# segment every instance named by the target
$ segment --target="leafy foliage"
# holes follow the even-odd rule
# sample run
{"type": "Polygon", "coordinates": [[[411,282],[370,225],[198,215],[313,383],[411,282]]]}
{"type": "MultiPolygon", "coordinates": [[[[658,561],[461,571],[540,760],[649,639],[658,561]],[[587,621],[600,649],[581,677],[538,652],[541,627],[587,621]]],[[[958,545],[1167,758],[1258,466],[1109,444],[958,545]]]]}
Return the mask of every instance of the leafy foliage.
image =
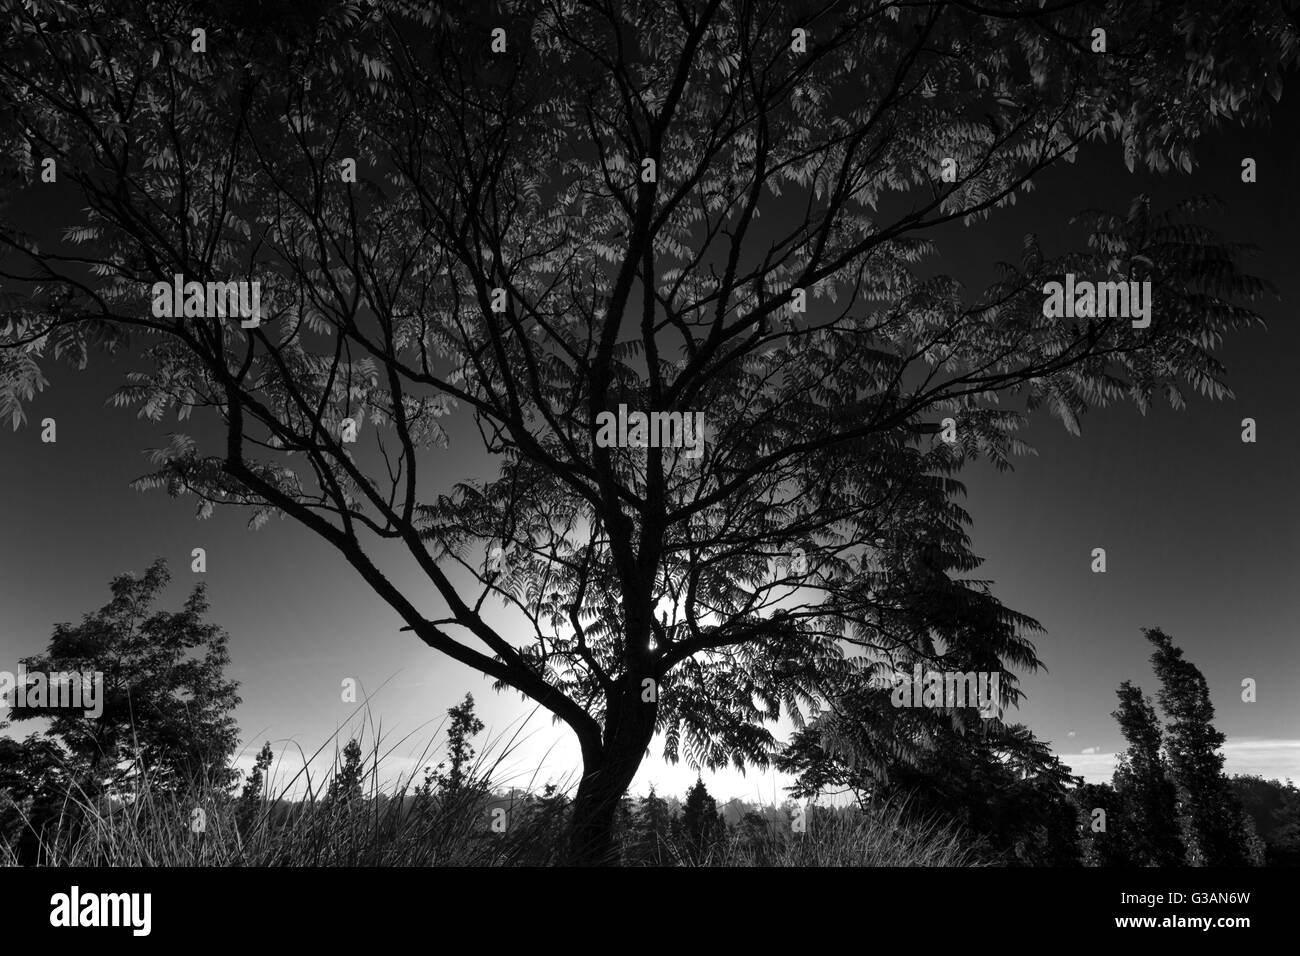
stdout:
{"type": "Polygon", "coordinates": [[[1111,805],[1110,818],[1112,825],[1107,840],[1121,850],[1130,866],[1169,866],[1182,864],[1185,852],[1178,824],[1178,795],[1162,748],[1163,734],[1159,717],[1140,689],[1125,680],[1118,689],[1119,709],[1113,713],[1128,744],[1113,775],[1113,786],[1117,801],[1111,805]]]}
{"type": "Polygon", "coordinates": [[[1164,725],[1149,699],[1128,680],[1118,688],[1120,707],[1113,713],[1129,746],[1121,755],[1110,785],[1082,787],[1074,798],[1086,829],[1093,808],[1105,809],[1107,824],[1105,832],[1084,831],[1084,863],[1092,866],[1246,866],[1264,864],[1265,846],[1237,794],[1237,786],[1223,773],[1222,734],[1210,723],[1215,713],[1203,675],[1160,628],[1146,628],[1143,633],[1155,648],[1151,661],[1162,686],[1156,698],[1168,721],[1164,725]]]}
{"type": "Polygon", "coordinates": [[[256,823],[258,816],[263,812],[269,773],[274,759],[274,753],[268,740],[259,752],[240,792],[235,810],[236,821],[241,830],[251,829],[256,823]]]}
{"type": "Polygon", "coordinates": [[[842,712],[796,734],[777,762],[781,769],[799,774],[792,794],[798,797],[849,789],[863,806],[884,802],[899,803],[907,820],[950,820],[986,860],[1013,865],[1078,865],[1080,857],[1076,813],[1068,798],[1078,782],[1043,743],[1022,726],[990,722],[961,730],[941,718],[890,707],[887,694],[876,690],[871,698],[846,704],[842,712]]]}
{"type": "Polygon", "coordinates": [[[707,858],[708,852],[719,842],[725,833],[725,825],[719,814],[716,800],[710,795],[702,779],[697,779],[696,784],[691,787],[684,802],[681,823],[682,836],[685,847],[692,860],[702,864],[707,858]]]}
{"type": "Polygon", "coordinates": [[[475,713],[475,707],[472,695],[468,693],[460,704],[448,709],[449,724],[447,728],[447,759],[426,772],[424,781],[417,789],[417,801],[427,801],[437,797],[445,799],[452,797],[465,788],[473,776],[475,749],[470,739],[483,730],[485,726],[475,713]]]}
{"type": "Polygon", "coordinates": [[[64,753],[55,741],[33,734],[23,741],[0,737],[0,847],[6,847],[20,865],[32,865],[39,861],[39,848],[59,826],[61,814],[74,779],[64,753]]]}
{"type": "Polygon", "coordinates": [[[1164,739],[1170,775],[1178,789],[1180,817],[1189,866],[1241,866],[1261,863],[1261,848],[1256,843],[1256,836],[1223,770],[1224,757],[1220,749],[1226,738],[1211,723],[1214,714],[1207,683],[1200,672],[1159,628],[1144,629],[1144,633],[1155,649],[1150,660],[1162,687],[1156,697],[1169,722],[1164,739]]]}
{"type": "Polygon", "coordinates": [[[221,788],[236,780],[228,762],[237,742],[237,727],[232,714],[239,701],[236,684],[223,676],[229,660],[228,635],[220,627],[202,620],[208,609],[204,585],[196,585],[179,612],[154,611],[154,605],[171,578],[162,558],[152,563],[141,576],[122,574],[111,581],[112,601],[77,624],[57,624],[45,652],[21,660],[27,673],[94,672],[102,673],[101,715],[87,718],[84,708],[11,707],[11,720],[49,719],[46,736],[60,744],[82,788],[89,794],[129,791],[137,780],[147,777],[152,788],[166,791],[186,789],[199,779],[221,788]]]}
{"type": "Polygon", "coordinates": [[[1229,781],[1233,791],[1253,823],[1255,830],[1266,845],[1265,866],[1300,866],[1300,792],[1289,779],[1285,784],[1275,780],[1266,780],[1260,776],[1236,775],[1229,781]]]}
{"type": "Polygon", "coordinates": [[[343,748],[341,759],[330,782],[325,799],[325,803],[354,808],[363,800],[363,783],[367,775],[362,759],[362,751],[359,741],[352,739],[343,748]]]}

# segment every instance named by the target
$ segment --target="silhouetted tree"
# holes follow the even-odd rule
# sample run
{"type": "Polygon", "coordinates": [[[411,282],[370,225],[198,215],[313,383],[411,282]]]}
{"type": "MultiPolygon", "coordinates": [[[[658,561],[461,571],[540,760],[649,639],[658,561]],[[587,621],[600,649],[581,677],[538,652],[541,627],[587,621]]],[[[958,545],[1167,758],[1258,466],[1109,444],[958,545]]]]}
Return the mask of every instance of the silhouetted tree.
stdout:
{"type": "Polygon", "coordinates": [[[1269,866],[1300,866],[1300,791],[1288,780],[1286,784],[1254,775],[1234,775],[1230,781],[1230,786],[1253,823],[1256,832],[1265,845],[1265,864],[1269,866]]]}
{"type": "Polygon", "coordinates": [[[1125,680],[1118,689],[1119,707],[1113,714],[1128,745],[1121,755],[1111,781],[1118,803],[1109,810],[1109,826],[1115,828],[1117,842],[1122,843],[1127,866],[1176,866],[1184,861],[1186,851],[1179,828],[1178,794],[1162,751],[1163,740],[1159,717],[1140,689],[1125,680]]]}
{"type": "Polygon", "coordinates": [[[625,794],[620,800],[615,814],[614,827],[614,841],[618,851],[618,858],[621,863],[627,864],[633,862],[637,836],[636,831],[636,806],[632,798],[625,794]]]}
{"type": "Polygon", "coordinates": [[[546,783],[539,794],[528,793],[510,808],[508,829],[500,836],[501,840],[519,848],[521,862],[531,865],[554,865],[563,862],[562,856],[564,845],[563,837],[571,810],[571,799],[554,783],[546,783]]]}
{"type": "Polygon", "coordinates": [[[886,691],[872,691],[875,702],[858,699],[839,715],[824,719],[795,734],[777,765],[798,775],[791,792],[796,798],[851,789],[862,804],[889,799],[905,802],[905,814],[912,818],[953,820],[975,840],[988,858],[1019,865],[1077,865],[1080,858],[1079,832],[1070,794],[1079,781],[1027,728],[994,720],[963,730],[952,726],[953,715],[934,714],[918,709],[889,707],[886,691]]]}
{"type": "Polygon", "coordinates": [[[740,851],[757,866],[770,865],[775,844],[773,821],[759,811],[748,809],[743,814],[730,836],[740,851]]]}
{"type": "Polygon", "coordinates": [[[951,476],[968,456],[1006,463],[1023,416],[1007,400],[1051,411],[1073,430],[1085,408],[1127,397],[1144,406],[1157,391],[1180,403],[1179,382],[1223,394],[1211,346],[1254,317],[1237,304],[1263,287],[1236,269],[1236,252],[1141,199],[1125,213],[1090,217],[1091,247],[1052,255],[1033,237],[993,283],[969,293],[925,264],[939,230],[989,217],[1091,140],[1120,143],[1129,168],[1191,169],[1193,146],[1210,126],[1262,119],[1298,49],[1294,27],[1273,4],[1223,0],[1207,19],[1198,0],[881,4],[873,0],[444,4],[418,1],[204,8],[177,30],[173,3],[120,0],[109,17],[95,4],[0,0],[0,119],[7,183],[0,197],[42,189],[40,208],[79,208],[86,217],[38,240],[9,214],[0,215],[0,413],[19,425],[50,358],[82,367],[93,350],[144,350],[153,367],[132,372],[115,398],[153,420],[194,411],[221,430],[173,435],[144,484],[198,496],[201,512],[227,506],[292,517],[337,551],[426,645],[533,699],[574,731],[584,764],[571,815],[573,862],[608,862],[614,813],[655,735],[704,766],[767,761],[776,743],[765,721],[836,692],[856,674],[840,643],[923,654],[915,631],[892,635],[878,622],[873,577],[902,548],[894,515],[925,484],[956,494],[951,476]],[[1145,329],[1118,315],[1080,321],[1044,315],[1043,286],[1066,273],[1152,282],[1158,313],[1145,329]],[[175,278],[259,283],[265,296],[258,326],[209,315],[166,316],[152,290],[175,278]],[[620,410],[708,418],[696,441],[647,442],[643,431],[610,443],[605,417],[620,410]],[[400,545],[438,596],[436,617],[381,570],[373,547],[400,545]],[[479,440],[490,465],[437,451],[452,432],[479,440]],[[483,612],[490,595],[518,611],[506,627],[483,612]],[[961,447],[934,441],[940,417],[952,417],[961,447]],[[189,49],[189,21],[208,25],[206,52],[189,49]],[[452,408],[464,409],[474,428],[443,429],[452,408]],[[1103,56],[1089,47],[1097,23],[1109,31],[1103,56]],[[489,42],[507,23],[504,53],[489,42]]]}
{"type": "Polygon", "coordinates": [[[716,801],[709,793],[701,778],[697,778],[697,782],[688,791],[681,818],[683,836],[686,849],[694,863],[701,864],[707,860],[711,852],[718,848],[725,833],[725,827],[719,815],[716,801]]]}
{"type": "Polygon", "coordinates": [[[274,753],[268,740],[259,752],[252,768],[246,778],[235,807],[236,819],[241,828],[246,829],[254,822],[262,811],[267,775],[274,759],[274,753]]]}
{"type": "Polygon", "coordinates": [[[156,560],[140,578],[127,573],[114,578],[110,585],[113,600],[75,625],[57,624],[46,651],[21,661],[27,673],[102,673],[102,714],[88,718],[83,708],[13,707],[9,715],[15,720],[49,718],[46,736],[57,740],[67,752],[80,789],[90,796],[144,779],[153,791],[184,791],[197,781],[223,790],[239,777],[230,762],[239,738],[233,711],[238,704],[237,684],[223,675],[229,661],[228,636],[220,627],[202,620],[209,608],[203,584],[197,584],[179,612],[155,611],[154,606],[170,579],[164,560],[156,560]]]}
{"type": "Polygon", "coordinates": [[[1214,714],[1207,683],[1201,673],[1158,627],[1143,630],[1155,649],[1150,660],[1162,687],[1156,697],[1168,720],[1165,739],[1169,770],[1178,792],[1180,817],[1189,866],[1222,866],[1259,865],[1261,848],[1256,846],[1255,834],[1223,770],[1224,757],[1220,751],[1226,737],[1211,724],[1214,714]]]}
{"type": "Polygon", "coordinates": [[[1117,818],[1121,813],[1121,803],[1113,787],[1109,783],[1095,784],[1084,783],[1070,793],[1070,801],[1075,809],[1081,838],[1081,863],[1089,867],[1126,867],[1132,864],[1117,818]]]}
{"type": "MultiPolygon", "coordinates": [[[[33,734],[21,742],[0,736],[0,842],[20,865],[29,866],[41,863],[40,850],[61,828],[65,836],[74,833],[81,823],[80,806],[87,796],[77,791],[75,772],[69,767],[68,756],[55,741],[33,734]]],[[[7,722],[0,722],[0,730],[7,726],[7,722]]]]}
{"type": "Polygon", "coordinates": [[[326,796],[326,803],[335,805],[352,806],[360,803],[363,798],[363,782],[366,774],[362,761],[362,752],[360,744],[356,739],[350,739],[342,751],[342,760],[329,784],[326,796]]]}
{"type": "Polygon", "coordinates": [[[674,817],[666,800],[658,796],[652,785],[648,793],[638,802],[634,826],[634,837],[632,849],[632,862],[651,865],[670,864],[674,862],[669,852],[674,817]]]}
{"type": "Polygon", "coordinates": [[[468,783],[475,751],[470,739],[484,729],[484,724],[476,717],[473,695],[468,693],[460,704],[448,709],[447,746],[447,759],[441,762],[431,771],[427,771],[423,785],[417,789],[417,797],[422,796],[426,799],[434,795],[445,798],[458,794],[468,783]]]}

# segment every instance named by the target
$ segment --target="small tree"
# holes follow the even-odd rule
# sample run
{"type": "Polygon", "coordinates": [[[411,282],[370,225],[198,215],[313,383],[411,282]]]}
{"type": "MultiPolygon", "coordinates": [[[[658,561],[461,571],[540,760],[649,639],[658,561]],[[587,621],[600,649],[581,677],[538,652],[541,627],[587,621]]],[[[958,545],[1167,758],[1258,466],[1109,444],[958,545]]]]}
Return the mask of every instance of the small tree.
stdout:
{"type": "Polygon", "coordinates": [[[154,606],[171,577],[162,558],[150,565],[142,577],[123,574],[111,580],[112,601],[77,625],[57,624],[46,651],[21,661],[28,673],[78,672],[102,674],[101,715],[89,718],[81,708],[12,707],[12,720],[49,718],[47,734],[65,747],[82,789],[88,794],[125,787],[128,783],[144,779],[153,791],[184,790],[197,781],[223,790],[238,778],[229,762],[237,744],[237,726],[232,713],[240,701],[236,684],[223,676],[229,660],[227,632],[203,619],[209,608],[203,584],[197,584],[179,612],[155,611],[154,606]]]}
{"type": "Polygon", "coordinates": [[[614,841],[617,848],[619,862],[627,863],[633,859],[636,837],[636,805],[631,796],[626,794],[620,799],[614,820],[614,841]]]}
{"type": "Polygon", "coordinates": [[[752,808],[747,808],[730,835],[733,848],[739,851],[756,866],[766,866],[770,864],[776,840],[774,822],[761,812],[752,808]]]}
{"type": "MultiPolygon", "coordinates": [[[[982,728],[971,714],[945,715],[858,699],[838,715],[832,715],[795,734],[777,766],[798,775],[791,792],[797,799],[846,789],[855,793],[861,806],[887,798],[904,802],[904,813],[911,819],[940,818],[953,821],[983,845],[985,856],[1020,865],[1069,865],[1079,862],[1079,840],[1069,796],[1078,779],[1025,726],[991,721],[982,728]]],[[[869,696],[889,696],[883,691],[868,691],[869,696]]]]}
{"type": "Polygon", "coordinates": [[[449,723],[447,731],[447,761],[440,763],[426,779],[441,797],[457,793],[467,784],[475,751],[470,739],[484,729],[484,724],[477,718],[472,694],[467,693],[463,703],[448,709],[449,723]]]}
{"type": "Polygon", "coordinates": [[[682,834],[686,850],[692,861],[698,864],[706,861],[710,853],[721,841],[725,835],[725,827],[719,814],[715,798],[710,795],[701,778],[697,778],[697,782],[688,791],[682,814],[682,834]]]}
{"type": "Polygon", "coordinates": [[[633,862],[644,864],[656,865],[668,862],[667,853],[670,844],[674,817],[666,800],[656,794],[652,785],[647,795],[639,801],[635,818],[632,854],[633,862]]]}
{"type": "MultiPolygon", "coordinates": [[[[55,741],[32,734],[23,742],[0,736],[0,842],[20,865],[34,865],[40,862],[40,848],[57,825],[76,826],[77,816],[65,817],[65,812],[75,806],[78,795],[70,791],[73,777],[69,771],[66,754],[55,741]]],[[[8,726],[7,722],[0,722],[0,729],[8,726]]]]}
{"type": "Polygon", "coordinates": [[[342,762],[337,768],[328,788],[325,800],[327,804],[349,807],[360,803],[363,797],[363,782],[365,774],[360,743],[354,739],[350,739],[342,751],[342,762]]]}
{"type": "Polygon", "coordinates": [[[268,740],[257,756],[253,766],[245,781],[235,807],[236,820],[241,828],[246,828],[253,823],[261,809],[268,771],[274,759],[274,753],[268,740]]]}

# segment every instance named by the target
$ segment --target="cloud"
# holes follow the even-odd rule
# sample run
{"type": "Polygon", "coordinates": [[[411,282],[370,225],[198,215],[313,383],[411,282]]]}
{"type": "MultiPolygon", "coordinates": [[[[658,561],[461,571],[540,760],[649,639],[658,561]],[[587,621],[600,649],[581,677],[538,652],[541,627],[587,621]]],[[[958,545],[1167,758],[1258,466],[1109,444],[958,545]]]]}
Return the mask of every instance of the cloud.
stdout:
{"type": "Polygon", "coordinates": [[[1109,782],[1114,771],[1116,762],[1116,755],[1096,753],[1096,748],[1089,748],[1093,753],[1077,754],[1060,754],[1060,759],[1075,775],[1083,777],[1086,783],[1102,783],[1109,782]]]}
{"type": "MultiPolygon", "coordinates": [[[[1300,779],[1300,740],[1290,740],[1245,738],[1226,743],[1223,749],[1225,760],[1224,771],[1230,775],[1257,775],[1277,780],[1300,779]]],[[[1115,769],[1118,754],[1102,753],[1095,747],[1089,747],[1076,754],[1058,754],[1061,760],[1071,771],[1089,783],[1108,783],[1115,769]]]]}
{"type": "Polygon", "coordinates": [[[1223,749],[1225,754],[1225,771],[1230,774],[1255,774],[1274,779],[1300,779],[1300,740],[1274,740],[1249,738],[1228,742],[1223,749]]]}

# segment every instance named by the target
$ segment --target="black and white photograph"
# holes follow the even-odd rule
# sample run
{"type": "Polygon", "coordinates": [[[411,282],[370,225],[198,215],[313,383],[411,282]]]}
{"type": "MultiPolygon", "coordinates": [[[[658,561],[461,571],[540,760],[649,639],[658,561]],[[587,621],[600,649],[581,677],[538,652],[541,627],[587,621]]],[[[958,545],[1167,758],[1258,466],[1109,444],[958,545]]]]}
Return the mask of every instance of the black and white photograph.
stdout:
{"type": "Polygon", "coordinates": [[[598,919],[682,906],[767,932],[797,908],[807,929],[865,917],[903,920],[934,942],[970,943],[969,914],[1107,941],[1295,939],[1293,869],[1300,864],[1300,323],[1300,3],[1277,0],[0,0],[0,902],[9,940],[193,942],[207,905],[266,942],[340,944],[348,898],[372,941],[445,937],[424,919],[497,939],[525,910],[471,910],[491,893],[551,908],[543,919],[579,944],[598,919]]]}

